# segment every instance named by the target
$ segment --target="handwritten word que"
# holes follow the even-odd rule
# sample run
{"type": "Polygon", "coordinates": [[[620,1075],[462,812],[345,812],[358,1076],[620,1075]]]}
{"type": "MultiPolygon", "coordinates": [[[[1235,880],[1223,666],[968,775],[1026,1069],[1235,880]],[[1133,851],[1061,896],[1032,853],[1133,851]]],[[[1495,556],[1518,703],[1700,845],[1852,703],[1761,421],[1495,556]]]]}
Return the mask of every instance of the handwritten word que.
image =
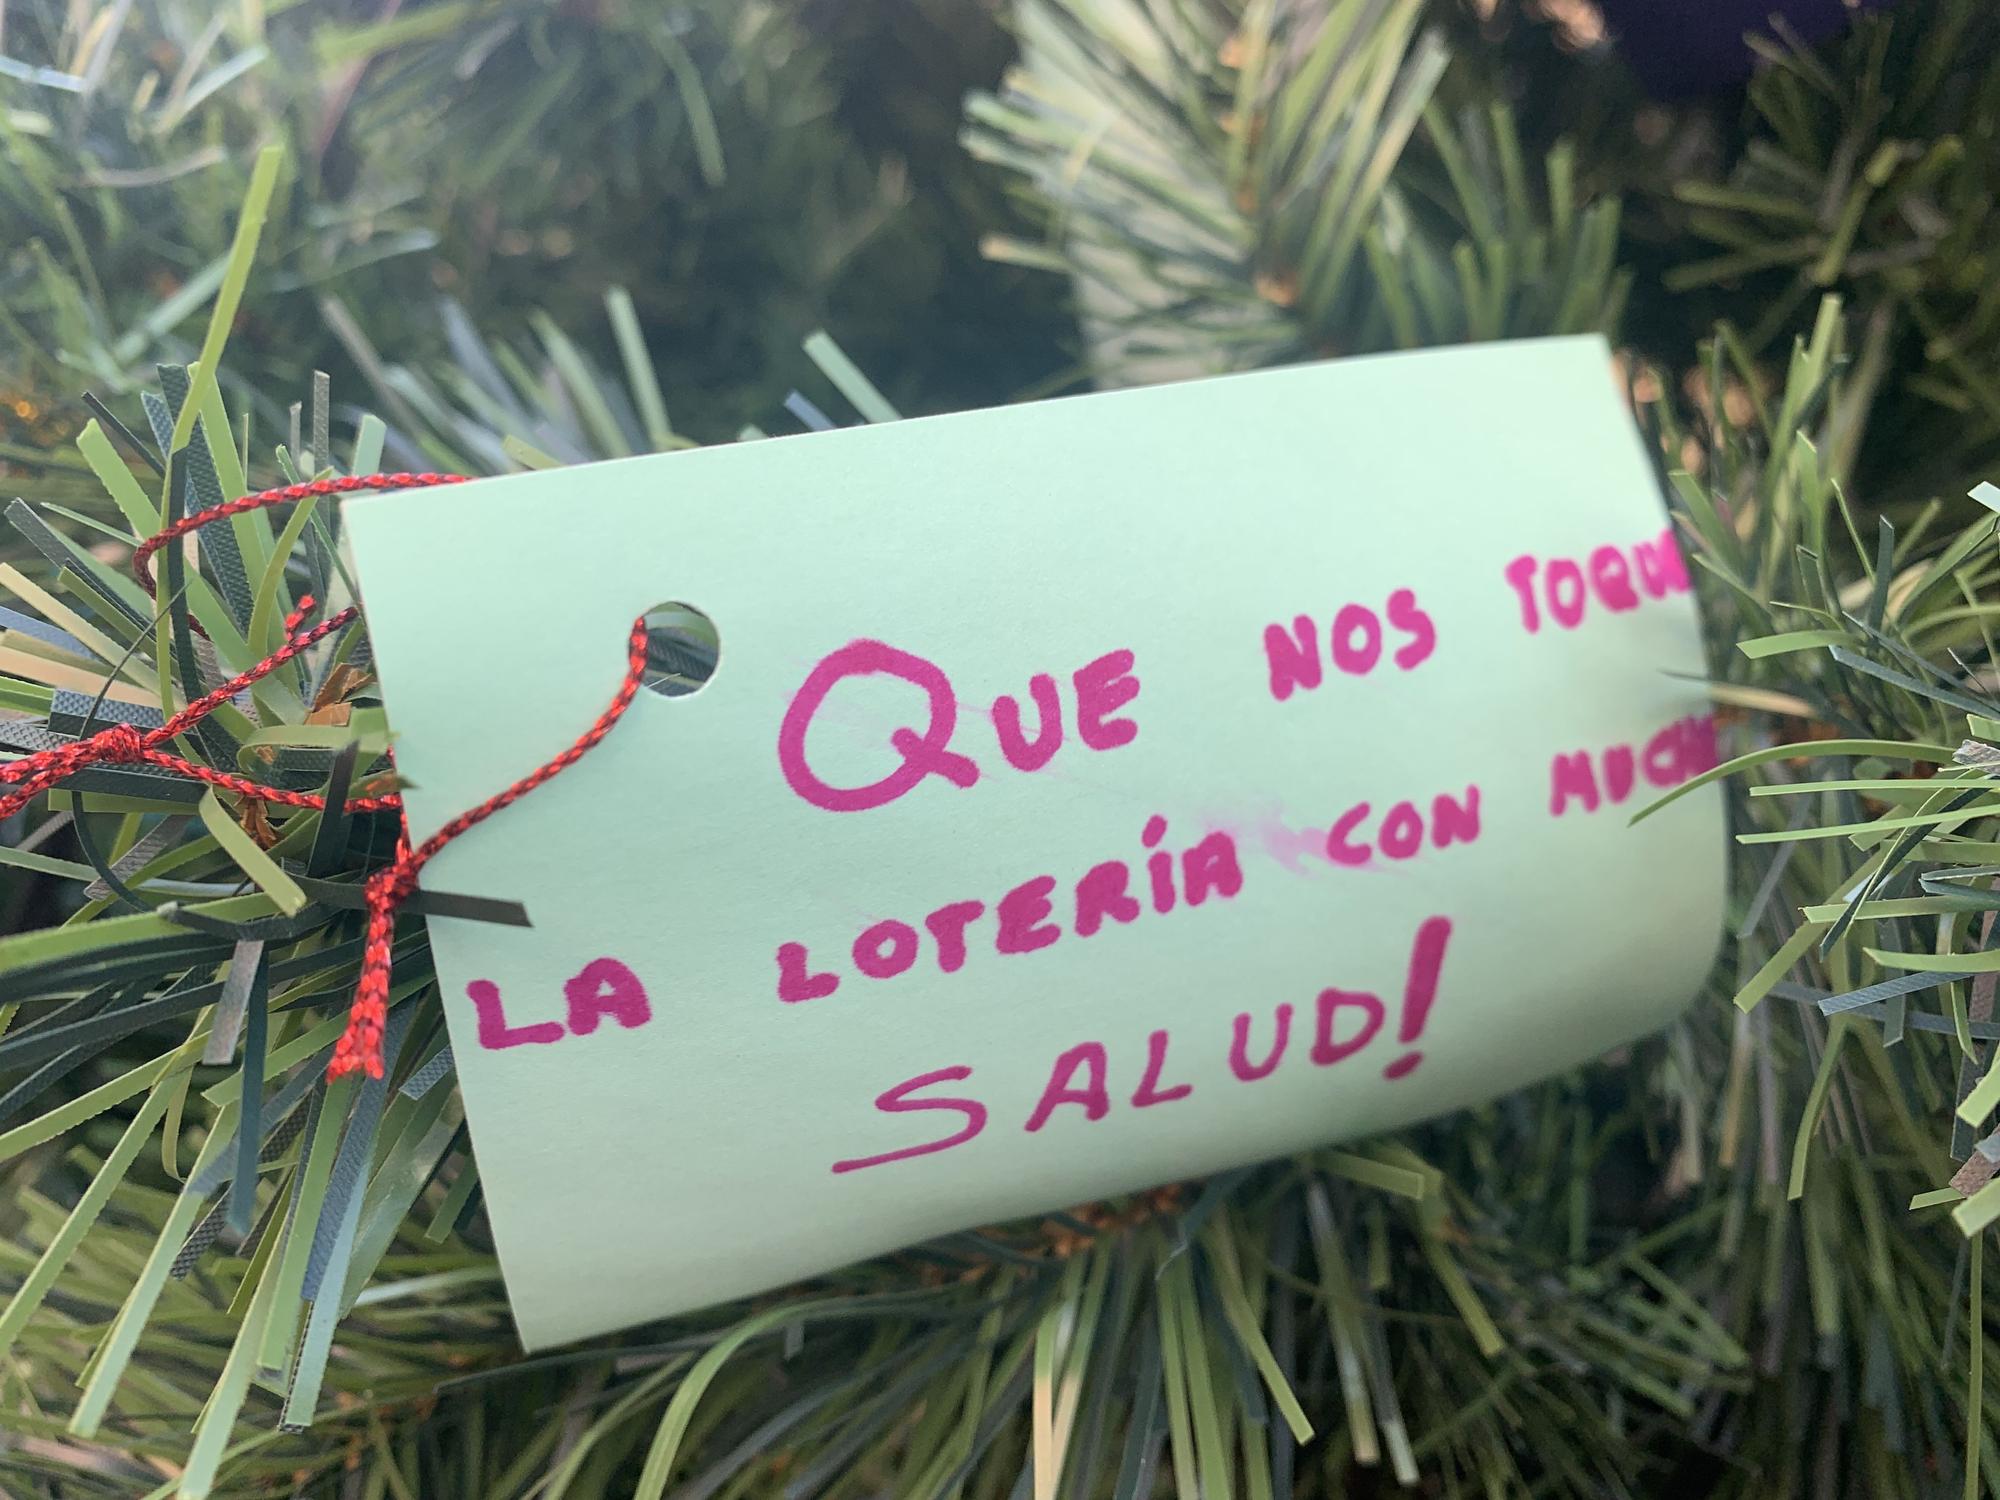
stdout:
{"type": "MultiPolygon", "coordinates": [[[[946,1135],[876,1155],[834,1162],[831,1171],[842,1174],[930,1155],[970,1143],[986,1131],[994,1113],[986,1100],[966,1093],[947,1095],[927,1092],[942,1085],[963,1087],[976,1077],[973,1066],[957,1065],[926,1072],[899,1082],[876,1097],[875,1110],[888,1115],[943,1113],[960,1117],[959,1126],[946,1135]]],[[[1040,1093],[1026,1112],[1021,1128],[1030,1135],[1064,1119],[1088,1124],[1105,1118],[1113,1109],[1111,1049],[1102,1041],[1084,1041],[1058,1054],[1040,1093]]],[[[1387,1007],[1379,994],[1330,987],[1320,991],[1313,1004],[1313,1038],[1303,1057],[1312,1067],[1331,1068],[1357,1056],[1375,1042],[1387,1023],[1387,1007]]],[[[1397,1035],[1404,1049],[1381,1069],[1392,1080],[1410,1075],[1423,1058],[1413,1045],[1420,1040],[1434,1003],[1453,923],[1437,915],[1422,922],[1412,944],[1397,1035]]],[[[1294,1006],[1282,1001],[1271,1014],[1269,1042],[1252,1046],[1257,1017],[1240,1012],[1232,1020],[1226,1064],[1235,1082],[1254,1083],[1274,1075],[1291,1050],[1294,1006]]],[[[1128,1106],[1136,1110],[1171,1104],[1194,1095],[1196,1084],[1170,1081],[1173,1038],[1166,1029],[1154,1029],[1146,1039],[1145,1059],[1128,1106]]]]}
{"type": "MultiPolygon", "coordinates": [[[[875,640],[852,641],[820,660],[793,697],[782,720],[777,748],[780,768],[794,794],[827,812],[859,812],[881,807],[907,794],[927,777],[936,776],[964,789],[979,781],[982,769],[971,757],[950,747],[957,727],[958,701],[947,673],[930,660],[875,640]],[[841,682],[877,674],[898,678],[917,688],[928,699],[928,722],[922,734],[905,726],[890,734],[890,746],[901,759],[895,771],[859,787],[832,786],[813,769],[806,754],[806,735],[822,707],[841,682]]],[[[1114,716],[1137,697],[1141,687],[1131,650],[1114,650],[1069,674],[1076,737],[1090,750],[1107,751],[1133,742],[1139,730],[1134,720],[1114,716]]],[[[1037,720],[1034,735],[1027,733],[1022,703],[1009,694],[994,699],[990,713],[1000,755],[1018,771],[1038,771],[1053,758],[1066,739],[1061,693],[1052,674],[1036,673],[1027,684],[1037,720]]]]}
{"type": "MultiPolygon", "coordinates": [[[[968,961],[968,934],[978,925],[982,939],[1001,955],[1030,953],[1056,944],[1064,930],[1056,919],[1056,877],[1042,874],[1015,886],[995,901],[989,920],[987,903],[971,898],[943,904],[922,918],[937,972],[956,973],[968,961]]],[[[1232,899],[1243,889],[1243,875],[1234,839],[1225,831],[1213,831],[1178,855],[1179,889],[1176,885],[1176,856],[1160,846],[1168,829],[1165,817],[1154,815],[1142,832],[1147,903],[1155,914],[1201,906],[1211,895],[1232,899]]],[[[1102,930],[1107,921],[1124,924],[1138,920],[1144,907],[1132,888],[1135,873],[1125,860],[1113,859],[1096,864],[1074,881],[1065,913],[1076,936],[1087,939],[1102,930]]],[[[872,980],[891,980],[913,969],[927,944],[915,925],[892,917],[871,925],[854,938],[848,955],[854,970],[872,980]]],[[[841,976],[834,971],[814,972],[807,944],[793,940],[777,948],[777,999],[790,1004],[826,998],[840,989],[841,976]]]]}

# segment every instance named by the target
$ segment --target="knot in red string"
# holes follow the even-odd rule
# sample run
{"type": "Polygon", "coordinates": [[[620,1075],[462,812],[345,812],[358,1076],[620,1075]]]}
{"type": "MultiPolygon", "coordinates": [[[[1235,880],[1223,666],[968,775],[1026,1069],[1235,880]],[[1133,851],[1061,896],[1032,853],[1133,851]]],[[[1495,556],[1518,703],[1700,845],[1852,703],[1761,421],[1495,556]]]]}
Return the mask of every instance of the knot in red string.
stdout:
{"type": "Polygon", "coordinates": [[[30,754],[0,768],[0,783],[13,784],[17,789],[0,797],[0,818],[10,816],[40,794],[97,763],[129,764],[148,760],[150,744],[135,727],[120,721],[91,736],[30,754]]]}
{"type": "Polygon", "coordinates": [[[98,759],[114,763],[127,764],[142,761],[149,746],[138,730],[130,724],[120,722],[109,726],[81,744],[96,747],[98,759]]]}
{"type": "MultiPolygon", "coordinates": [[[[572,745],[476,807],[450,820],[414,849],[403,834],[391,863],[370,875],[363,886],[367,925],[361,970],[347,1025],[328,1068],[334,1078],[358,1071],[379,1079],[383,1073],[382,1040],[389,1002],[395,915],[415,890],[424,864],[460,835],[559,774],[601,742],[629,706],[642,683],[646,664],[646,632],[642,618],[631,629],[625,677],[605,711],[572,745]]],[[[316,603],[307,595],[283,622],[284,643],[278,650],[172,715],[161,726],[144,732],[120,722],[88,737],[31,754],[0,766],[0,784],[14,788],[0,797],[0,818],[12,814],[38,795],[93,764],[148,764],[251,800],[324,812],[325,795],[274,788],[173,754],[162,748],[243,691],[358,617],[350,606],[310,629],[303,628],[316,603]]],[[[132,569],[149,596],[157,597],[149,560],[163,547],[215,521],[266,507],[355,492],[428,487],[465,482],[461,475],[424,473],[353,476],[321,480],[250,494],[187,516],[137,545],[132,569]]],[[[402,811],[401,798],[393,793],[365,793],[345,800],[346,812],[402,811]]]]}
{"type": "MultiPolygon", "coordinates": [[[[0,766],[0,783],[16,788],[0,797],[0,819],[12,815],[34,798],[95,764],[152,765],[244,797],[299,807],[324,807],[323,797],[268,787],[251,779],[188,760],[161,748],[215,711],[222,704],[357,617],[354,609],[345,610],[309,630],[301,628],[316,606],[311,596],[304,596],[284,622],[285,645],[264,660],[171,715],[163,724],[143,732],[129,723],[116,722],[87,737],[28,754],[0,766]]],[[[399,805],[393,797],[357,799],[350,807],[399,805]]]]}

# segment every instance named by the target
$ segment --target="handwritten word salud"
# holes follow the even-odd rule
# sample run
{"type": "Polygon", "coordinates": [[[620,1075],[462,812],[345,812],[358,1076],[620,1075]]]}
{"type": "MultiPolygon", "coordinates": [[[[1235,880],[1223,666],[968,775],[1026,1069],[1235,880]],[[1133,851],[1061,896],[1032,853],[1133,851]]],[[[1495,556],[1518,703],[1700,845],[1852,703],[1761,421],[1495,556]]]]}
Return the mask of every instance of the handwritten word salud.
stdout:
{"type": "MultiPolygon", "coordinates": [[[[959,1064],[922,1073],[893,1085],[875,1098],[876,1111],[892,1116],[940,1113],[959,1117],[957,1128],[942,1136],[870,1156],[836,1161],[831,1172],[843,1174],[927,1156],[968,1144],[987,1131],[993,1112],[986,1099],[968,1093],[942,1094],[928,1092],[945,1085],[962,1086],[975,1080],[975,1067],[959,1064]]],[[[1114,1110],[1112,1080],[1116,1072],[1108,1043],[1090,1039],[1067,1048],[1054,1059],[1046,1082],[1025,1115],[1021,1129],[1031,1135],[1066,1120],[1080,1126],[1102,1120],[1114,1110]]],[[[1387,1022],[1387,1005],[1376,993],[1328,986],[1314,998],[1312,1042],[1302,1055],[1310,1066],[1330,1069],[1359,1055],[1376,1042],[1387,1022]]],[[[1450,919],[1438,915],[1421,922],[1412,944],[1396,1036],[1404,1049],[1380,1070],[1391,1081],[1408,1077],[1423,1059],[1413,1045],[1421,1039],[1435,999],[1452,927],[1450,919]]],[[[1252,1043],[1258,1019],[1250,1012],[1240,1012],[1232,1019],[1226,1066],[1234,1082],[1255,1083],[1273,1076],[1291,1052],[1295,1007],[1287,1000],[1273,1008],[1268,1042],[1252,1043]]],[[[1154,1029],[1146,1038],[1145,1059],[1127,1107],[1138,1110],[1172,1104],[1196,1093],[1194,1082],[1170,1080],[1172,1038],[1166,1029],[1154,1029]]]]}

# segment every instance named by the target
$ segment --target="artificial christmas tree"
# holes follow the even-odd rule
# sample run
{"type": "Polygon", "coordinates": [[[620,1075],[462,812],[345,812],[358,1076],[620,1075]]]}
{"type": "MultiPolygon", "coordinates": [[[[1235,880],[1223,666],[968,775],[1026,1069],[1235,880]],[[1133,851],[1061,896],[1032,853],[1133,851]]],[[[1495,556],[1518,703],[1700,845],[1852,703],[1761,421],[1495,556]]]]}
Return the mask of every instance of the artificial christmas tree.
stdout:
{"type": "MultiPolygon", "coordinates": [[[[1902,5],[1819,48],[1770,49],[1751,107],[1729,94],[1647,106],[1599,45],[1569,58],[1509,7],[1037,4],[1023,19],[1026,69],[998,103],[977,103],[969,125],[980,154],[1018,168],[1053,212],[1048,237],[1006,251],[1080,275],[1091,368],[1110,382],[1423,342],[1624,327],[1633,336],[1631,391],[1672,484],[1707,614],[1739,846],[1716,989],[1661,1037],[1485,1108],[1392,1138],[894,1255],[813,1284],[577,1349],[523,1360],[513,1342],[453,1089],[433,1062],[439,1003],[413,919],[396,954],[396,1000],[413,1019],[402,1071],[365,1107],[313,1062],[341,1026],[357,960],[355,889],[392,857],[393,829],[365,813],[322,840],[320,813],[263,821],[221,799],[163,802],[131,766],[104,766],[13,824],[5,862],[38,880],[34,925],[0,941],[11,1489],[40,1494],[1929,1496],[1998,1492],[1983,1238],[1998,1204],[1981,1147],[1991,1128],[1988,889],[1997,864],[1983,788],[1999,720],[1990,517],[1964,527],[1965,491],[1991,460],[1978,238],[1995,169],[1990,22],[1971,4],[1902,5]]],[[[393,429],[333,417],[323,395],[233,375],[237,302],[272,262],[211,232],[221,298],[193,374],[167,371],[155,406],[114,409],[156,439],[128,441],[100,417],[57,490],[37,471],[19,487],[67,509],[86,485],[102,493],[78,518],[18,516],[5,703],[66,740],[86,728],[97,681],[155,701],[163,682],[186,698],[278,640],[298,591],[336,581],[322,511],[278,529],[247,518],[162,591],[164,626],[117,571],[132,543],[189,504],[330,470],[365,472],[385,453],[482,471],[659,446],[678,399],[602,285],[544,328],[397,351],[350,292],[350,347],[385,350],[342,397],[381,403],[393,429]],[[236,452],[215,376],[277,418],[236,452]],[[286,406],[304,401],[298,441],[267,463],[286,406]]],[[[257,698],[258,722],[189,740],[216,769],[319,795],[381,755],[385,724],[363,661],[257,698]]],[[[877,412],[880,395],[827,343],[812,346],[826,385],[877,412]]],[[[73,394],[52,364],[27,391],[31,406],[73,394]]],[[[119,271],[106,295],[143,306],[138,272],[119,271]]],[[[788,354],[757,380],[823,378],[788,354]]]]}

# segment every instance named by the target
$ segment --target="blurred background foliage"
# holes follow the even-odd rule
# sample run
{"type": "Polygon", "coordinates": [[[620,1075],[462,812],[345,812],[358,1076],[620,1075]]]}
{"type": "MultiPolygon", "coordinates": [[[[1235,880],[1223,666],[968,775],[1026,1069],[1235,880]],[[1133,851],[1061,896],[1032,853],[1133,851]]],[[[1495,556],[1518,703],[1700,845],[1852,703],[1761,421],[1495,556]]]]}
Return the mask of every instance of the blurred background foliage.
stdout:
{"type": "Polygon", "coordinates": [[[220,270],[255,146],[282,141],[288,157],[261,268],[232,341],[231,397],[271,415],[272,392],[299,389],[310,369],[356,374],[344,328],[359,328],[388,358],[421,364],[452,358],[440,302],[456,301],[488,336],[518,335],[534,314],[598,331],[604,290],[626,286],[664,381],[693,429],[723,436],[782,397],[804,332],[831,325],[893,395],[920,409],[974,404],[1045,378],[1062,364],[1062,287],[981,261],[978,227],[1005,213],[997,183],[963,169],[952,139],[961,94],[995,77],[1008,49],[998,18],[979,5],[923,0],[878,7],[709,0],[666,6],[641,0],[213,5],[184,0],[94,4],[17,0],[0,12],[0,382],[15,446],[59,440],[78,388],[114,394],[150,379],[156,363],[186,360],[220,270]]]}

